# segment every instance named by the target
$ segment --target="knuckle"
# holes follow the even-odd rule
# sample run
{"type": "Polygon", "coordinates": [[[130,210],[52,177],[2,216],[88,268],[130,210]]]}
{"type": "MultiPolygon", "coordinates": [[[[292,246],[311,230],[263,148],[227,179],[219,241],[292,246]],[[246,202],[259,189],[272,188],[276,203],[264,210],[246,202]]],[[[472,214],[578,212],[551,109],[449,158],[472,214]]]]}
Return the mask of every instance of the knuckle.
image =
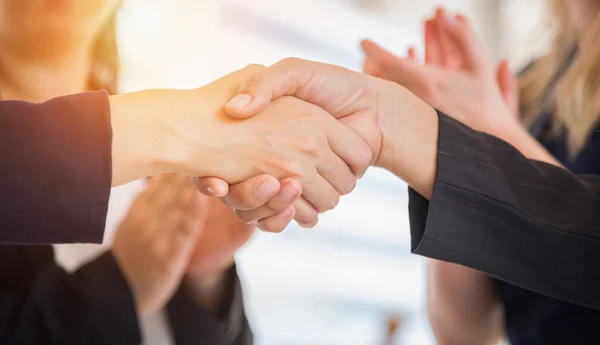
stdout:
{"type": "Polygon", "coordinates": [[[316,138],[313,136],[307,136],[302,138],[298,144],[298,150],[303,153],[312,156],[317,156],[320,151],[321,147],[321,145],[320,140],[316,138]]]}
{"type": "Polygon", "coordinates": [[[299,58],[295,57],[288,57],[283,59],[276,64],[281,65],[296,65],[302,62],[303,60],[299,58]]]}
{"type": "Polygon", "coordinates": [[[253,64],[248,64],[244,69],[250,72],[258,72],[263,70],[266,69],[266,66],[261,64],[251,63],[253,64]]]}
{"type": "Polygon", "coordinates": [[[263,77],[259,74],[254,74],[247,80],[242,84],[239,90],[241,92],[248,92],[257,88],[262,82],[263,77]]]}
{"type": "Polygon", "coordinates": [[[236,209],[234,211],[235,216],[242,222],[246,224],[250,223],[251,222],[255,220],[253,218],[252,220],[251,214],[249,211],[245,211],[236,209]]]}
{"type": "Polygon", "coordinates": [[[257,226],[261,231],[269,233],[280,233],[285,229],[282,227],[267,221],[263,221],[265,222],[258,222],[257,226]]]}
{"type": "Polygon", "coordinates": [[[303,213],[298,213],[295,215],[295,219],[298,224],[304,227],[309,226],[316,223],[318,218],[318,215],[314,212],[301,212],[303,213]]]}
{"type": "Polygon", "coordinates": [[[336,192],[324,202],[322,207],[317,210],[321,213],[334,209],[339,203],[340,199],[340,195],[336,192]]]}
{"type": "Polygon", "coordinates": [[[340,192],[341,195],[346,195],[353,191],[354,190],[356,186],[357,180],[356,178],[353,178],[348,181],[348,182],[343,184],[340,189],[341,189],[340,192]]]}
{"type": "Polygon", "coordinates": [[[256,202],[257,204],[256,198],[250,189],[246,189],[242,188],[233,195],[231,196],[237,200],[236,205],[237,206],[244,209],[253,208],[257,207],[256,202]]]}
{"type": "Polygon", "coordinates": [[[365,147],[365,148],[359,151],[357,151],[356,157],[358,166],[361,171],[367,169],[371,164],[373,160],[374,156],[373,150],[369,147],[365,147]]]}
{"type": "Polygon", "coordinates": [[[277,169],[281,171],[281,175],[298,180],[302,180],[305,175],[303,165],[297,161],[286,158],[281,158],[277,164],[277,169]]]}

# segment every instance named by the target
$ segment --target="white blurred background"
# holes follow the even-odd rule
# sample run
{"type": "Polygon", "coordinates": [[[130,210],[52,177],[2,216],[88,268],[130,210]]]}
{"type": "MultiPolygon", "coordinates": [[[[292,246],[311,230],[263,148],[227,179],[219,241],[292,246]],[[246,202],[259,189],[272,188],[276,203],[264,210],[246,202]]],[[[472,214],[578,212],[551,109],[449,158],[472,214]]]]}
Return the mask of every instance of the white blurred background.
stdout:
{"type": "MultiPolygon", "coordinates": [[[[509,57],[515,68],[525,63],[543,46],[544,41],[536,32],[543,9],[538,0],[210,0],[126,0],[121,18],[120,29],[123,63],[121,92],[153,87],[190,88],[200,86],[248,63],[270,64],[289,55],[333,63],[360,70],[363,59],[358,45],[360,38],[372,38],[400,55],[411,45],[421,49],[422,21],[438,4],[465,13],[473,22],[490,55],[495,58],[509,57]]],[[[257,234],[239,254],[238,263],[245,289],[246,305],[258,345],[385,345],[387,323],[400,315],[402,322],[394,344],[434,344],[425,316],[425,261],[410,254],[406,185],[384,172],[373,168],[360,182],[356,191],[343,199],[338,208],[323,216],[317,228],[308,230],[292,226],[280,235],[257,234]]]]}

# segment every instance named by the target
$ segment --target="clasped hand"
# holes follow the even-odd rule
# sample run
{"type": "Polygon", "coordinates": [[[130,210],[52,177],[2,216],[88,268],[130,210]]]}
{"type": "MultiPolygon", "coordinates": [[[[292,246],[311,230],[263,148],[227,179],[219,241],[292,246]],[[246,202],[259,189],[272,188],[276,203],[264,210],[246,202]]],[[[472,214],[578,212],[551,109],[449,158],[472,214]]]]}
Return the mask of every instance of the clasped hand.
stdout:
{"type": "MultiPolygon", "coordinates": [[[[403,135],[397,128],[402,126],[401,115],[394,118],[393,114],[417,114],[433,110],[405,89],[393,83],[336,66],[291,58],[284,60],[268,68],[256,72],[239,89],[236,95],[225,107],[233,131],[250,131],[264,137],[260,149],[275,161],[287,162],[266,173],[241,183],[231,185],[217,178],[199,178],[197,184],[205,194],[220,196],[225,203],[235,208],[236,215],[245,222],[258,221],[258,227],[265,231],[278,232],[285,228],[293,216],[301,226],[315,226],[319,213],[332,209],[337,204],[339,196],[349,193],[354,187],[357,178],[361,177],[371,164],[390,169],[391,156],[414,160],[423,151],[401,149],[393,145],[392,137],[403,135]],[[295,190],[301,189],[301,194],[285,192],[296,180],[295,190]],[[274,132],[274,121],[279,121],[282,125],[274,132]],[[279,148],[282,144],[289,149],[279,148]]],[[[419,135],[419,127],[404,134],[404,139],[409,140],[411,135],[419,135]]],[[[265,158],[254,157],[250,149],[244,154],[259,161],[265,158]]]]}

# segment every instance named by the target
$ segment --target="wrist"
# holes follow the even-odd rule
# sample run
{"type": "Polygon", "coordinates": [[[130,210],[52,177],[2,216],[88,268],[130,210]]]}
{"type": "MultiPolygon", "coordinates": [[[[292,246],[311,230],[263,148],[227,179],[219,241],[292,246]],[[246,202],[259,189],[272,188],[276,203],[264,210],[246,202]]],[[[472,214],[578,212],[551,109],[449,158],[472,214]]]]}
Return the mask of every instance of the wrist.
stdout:
{"type": "Polygon", "coordinates": [[[193,299],[200,305],[209,310],[216,313],[220,310],[231,285],[231,269],[226,270],[211,274],[207,274],[199,276],[188,273],[185,278],[184,281],[187,290],[193,299]]]}
{"type": "Polygon", "coordinates": [[[165,169],[164,140],[159,116],[154,116],[155,107],[149,106],[148,102],[144,101],[146,91],[142,92],[113,96],[109,98],[110,103],[112,135],[113,186],[121,184],[158,173],[165,169]]]}
{"type": "Polygon", "coordinates": [[[219,145],[211,145],[217,140],[211,140],[211,133],[215,139],[215,125],[219,123],[213,120],[223,104],[216,104],[202,88],[194,90],[149,90],[110,97],[111,111],[111,122],[113,130],[113,186],[151,175],[170,172],[177,172],[197,176],[212,176],[212,170],[206,167],[220,167],[217,151],[219,145]]]}
{"type": "Polygon", "coordinates": [[[436,172],[438,144],[438,134],[439,128],[437,111],[404,88],[394,83],[382,85],[383,92],[379,92],[378,118],[383,138],[381,151],[377,161],[376,165],[385,169],[395,174],[424,196],[428,198],[430,196],[436,172]]]}

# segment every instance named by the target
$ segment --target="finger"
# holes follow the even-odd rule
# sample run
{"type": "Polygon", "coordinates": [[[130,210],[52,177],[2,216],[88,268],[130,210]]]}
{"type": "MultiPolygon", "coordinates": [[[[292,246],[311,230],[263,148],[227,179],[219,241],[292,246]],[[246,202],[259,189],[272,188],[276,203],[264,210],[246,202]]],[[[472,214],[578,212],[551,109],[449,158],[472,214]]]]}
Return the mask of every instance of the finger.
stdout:
{"type": "Polygon", "coordinates": [[[147,199],[150,204],[152,204],[155,210],[160,210],[165,208],[168,206],[173,204],[174,200],[178,197],[178,193],[181,188],[184,188],[186,182],[191,183],[190,177],[179,174],[172,173],[168,174],[163,174],[151,177],[148,182],[148,195],[147,199]]]}
{"type": "Polygon", "coordinates": [[[224,203],[234,208],[242,210],[247,210],[259,208],[269,201],[272,197],[276,195],[280,189],[280,182],[274,177],[267,175],[259,175],[237,184],[230,186],[230,190],[227,196],[220,198],[224,203]]]}
{"type": "Polygon", "coordinates": [[[409,47],[407,54],[407,58],[412,61],[415,62],[416,62],[417,59],[416,50],[414,47],[409,47]]]}
{"type": "Polygon", "coordinates": [[[197,192],[195,192],[194,197],[191,198],[188,206],[178,219],[178,224],[167,240],[170,244],[170,255],[182,255],[186,256],[191,255],[191,252],[195,245],[196,240],[202,231],[202,227],[203,217],[199,216],[202,212],[202,208],[206,204],[202,202],[201,195],[197,192]]]}
{"type": "Polygon", "coordinates": [[[218,197],[222,197],[227,195],[229,191],[229,184],[225,181],[219,178],[215,177],[207,177],[201,178],[197,177],[193,179],[198,190],[203,194],[209,196],[218,197]]]}
{"type": "Polygon", "coordinates": [[[340,194],[332,184],[321,175],[316,168],[304,181],[301,181],[303,186],[303,196],[318,213],[323,213],[332,209],[339,203],[340,194]]]}
{"type": "Polygon", "coordinates": [[[445,68],[455,70],[461,68],[461,57],[459,49],[458,49],[450,31],[452,25],[445,9],[439,8],[436,12],[435,21],[441,49],[442,64],[445,68]]]}
{"type": "Polygon", "coordinates": [[[430,19],[425,22],[424,29],[425,51],[425,63],[437,66],[442,66],[441,44],[439,34],[438,34],[436,21],[434,19],[430,19]]]}
{"type": "Polygon", "coordinates": [[[290,205],[281,212],[269,217],[265,218],[261,220],[257,223],[257,227],[263,231],[266,232],[278,233],[283,231],[289,224],[293,219],[295,215],[295,207],[292,205],[290,205]]]}
{"type": "MultiPolygon", "coordinates": [[[[328,75],[335,79],[336,74],[345,74],[349,72],[343,67],[310,61],[294,58],[289,58],[278,62],[274,65],[265,70],[255,74],[241,86],[237,95],[226,104],[224,109],[227,114],[235,118],[248,118],[263,110],[271,101],[284,96],[294,96],[314,104],[322,104],[321,100],[322,94],[311,89],[311,82],[318,83],[323,82],[319,77],[326,68],[328,75]]],[[[344,116],[347,114],[340,114],[332,109],[324,109],[335,116],[344,116]]],[[[361,77],[357,73],[356,77],[361,77]]]]}
{"type": "Polygon", "coordinates": [[[364,63],[363,68],[363,72],[372,76],[379,78],[384,78],[384,77],[383,73],[379,67],[379,65],[371,58],[367,56],[364,63]]]}
{"type": "Polygon", "coordinates": [[[303,197],[301,197],[294,202],[295,213],[294,218],[298,224],[300,226],[304,228],[311,228],[315,226],[318,222],[318,211],[303,197]]]}
{"type": "Polygon", "coordinates": [[[171,199],[171,202],[164,207],[156,210],[162,214],[160,226],[161,224],[161,229],[159,229],[160,235],[170,237],[175,233],[181,231],[181,227],[180,224],[182,220],[186,215],[193,199],[197,198],[199,194],[195,187],[188,184],[181,184],[176,186],[172,187],[172,191],[176,196],[171,199]]]}
{"type": "MultiPolygon", "coordinates": [[[[333,184],[336,189],[341,195],[345,195],[352,191],[357,177],[362,177],[369,166],[373,163],[375,158],[373,150],[369,144],[378,145],[381,143],[368,143],[348,126],[344,125],[324,112],[323,116],[325,123],[327,134],[328,143],[333,153],[322,162],[323,165],[318,169],[320,174],[333,184]]],[[[373,128],[375,134],[378,128],[373,128]]]]}
{"type": "Polygon", "coordinates": [[[383,78],[400,84],[404,86],[414,82],[415,72],[414,67],[421,67],[409,60],[401,58],[386,50],[370,40],[364,40],[362,43],[363,50],[372,57],[375,63],[384,71],[385,76],[383,78]]]}
{"type": "Polygon", "coordinates": [[[465,16],[459,14],[455,16],[454,26],[453,24],[450,31],[452,38],[456,43],[461,55],[463,56],[466,65],[465,67],[474,71],[487,71],[490,66],[484,50],[471,25],[465,16]]]}
{"type": "Polygon", "coordinates": [[[502,94],[504,101],[511,111],[511,112],[517,119],[519,116],[519,98],[518,81],[512,72],[508,60],[502,59],[498,67],[497,74],[498,85],[502,94]]]}
{"type": "Polygon", "coordinates": [[[287,178],[281,181],[281,188],[277,194],[273,197],[264,205],[258,208],[247,210],[243,210],[235,209],[235,213],[238,218],[245,223],[249,223],[273,216],[283,211],[294,203],[302,194],[302,186],[297,180],[287,178]]]}

